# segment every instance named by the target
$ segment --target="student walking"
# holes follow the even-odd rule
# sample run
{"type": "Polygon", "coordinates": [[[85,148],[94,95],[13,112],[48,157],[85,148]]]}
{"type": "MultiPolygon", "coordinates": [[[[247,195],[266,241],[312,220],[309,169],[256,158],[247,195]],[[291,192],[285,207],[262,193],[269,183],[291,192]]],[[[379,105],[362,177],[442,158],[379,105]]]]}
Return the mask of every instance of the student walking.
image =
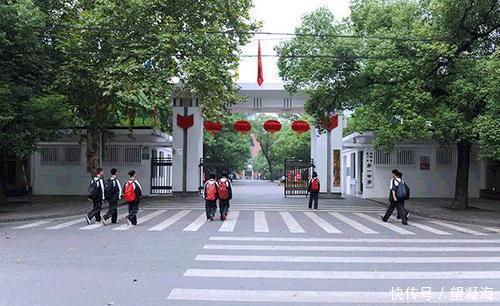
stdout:
{"type": "Polygon", "coordinates": [[[209,179],[204,185],[204,191],[205,205],[207,220],[212,221],[214,220],[215,215],[217,208],[217,204],[216,204],[218,196],[218,185],[215,179],[215,174],[210,174],[209,179]]]}
{"type": "Polygon", "coordinates": [[[395,209],[397,208],[398,214],[401,218],[402,224],[408,225],[407,220],[408,215],[404,207],[404,198],[401,194],[401,190],[398,190],[400,187],[407,188],[405,182],[402,180],[400,172],[395,168],[392,172],[393,176],[390,181],[389,200],[390,203],[385,215],[381,217],[382,221],[385,222],[389,219],[395,209]]]}
{"type": "Polygon", "coordinates": [[[91,179],[87,192],[87,196],[89,200],[93,202],[93,208],[86,216],[85,214],[85,219],[88,224],[91,224],[91,220],[95,217],[96,222],[101,222],[100,212],[104,198],[104,185],[102,177],[104,176],[104,172],[102,168],[97,168],[95,177],[91,179]]]}
{"type": "Polygon", "coordinates": [[[313,201],[314,203],[314,209],[318,209],[318,200],[320,188],[320,181],[316,172],[312,172],[312,178],[309,180],[307,189],[307,193],[309,193],[309,206],[308,204],[309,209],[312,209],[313,201]]]}
{"type": "Polygon", "coordinates": [[[101,217],[103,225],[106,225],[106,221],[111,217],[111,223],[116,224],[118,215],[117,208],[118,202],[122,195],[122,190],[121,185],[119,181],[116,176],[117,176],[117,170],[118,169],[114,168],[110,170],[111,177],[107,179],[105,184],[104,191],[105,198],[109,204],[109,208],[105,215],[101,217]]]}
{"type": "Polygon", "coordinates": [[[128,172],[129,178],[125,184],[124,189],[124,198],[128,205],[128,214],[126,218],[127,224],[137,225],[137,215],[139,208],[140,198],[142,195],[142,188],[137,179],[135,170],[131,170],[128,172]]]}
{"type": "Polygon", "coordinates": [[[218,196],[219,200],[220,220],[224,222],[227,218],[228,211],[230,204],[229,202],[232,198],[232,185],[230,181],[225,173],[223,173],[221,178],[218,182],[218,196]]]}

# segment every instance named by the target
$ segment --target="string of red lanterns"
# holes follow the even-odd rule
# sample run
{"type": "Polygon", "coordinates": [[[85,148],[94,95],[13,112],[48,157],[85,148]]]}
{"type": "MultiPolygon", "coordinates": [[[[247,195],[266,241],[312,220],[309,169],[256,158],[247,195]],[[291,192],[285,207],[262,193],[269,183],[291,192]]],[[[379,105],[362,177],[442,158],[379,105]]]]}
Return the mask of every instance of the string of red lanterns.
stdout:
{"type": "MultiPolygon", "coordinates": [[[[251,131],[252,126],[250,122],[245,120],[239,120],[233,123],[233,127],[234,131],[238,132],[243,136],[251,131]]],[[[292,122],[291,127],[294,132],[300,135],[309,131],[310,127],[309,123],[303,120],[299,120],[292,122]]],[[[272,134],[280,131],[283,125],[277,120],[268,120],[263,123],[264,130],[272,134]]],[[[208,132],[212,133],[214,136],[222,130],[222,123],[213,121],[204,121],[204,129],[208,132]]],[[[325,118],[324,123],[325,129],[330,130],[336,128],[338,124],[338,116],[337,114],[329,118],[325,118]]]]}

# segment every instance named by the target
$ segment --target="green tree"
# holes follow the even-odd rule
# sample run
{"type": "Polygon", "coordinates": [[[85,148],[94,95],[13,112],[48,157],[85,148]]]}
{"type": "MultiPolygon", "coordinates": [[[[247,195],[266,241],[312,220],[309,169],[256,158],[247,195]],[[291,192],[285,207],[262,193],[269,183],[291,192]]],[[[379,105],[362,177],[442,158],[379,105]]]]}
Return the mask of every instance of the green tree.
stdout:
{"type": "Polygon", "coordinates": [[[0,7],[0,107],[1,111],[0,116],[0,204],[5,200],[6,176],[5,159],[9,157],[20,160],[29,155],[36,150],[36,143],[56,135],[60,128],[71,122],[69,108],[64,102],[64,97],[54,92],[51,87],[56,67],[56,61],[52,58],[53,48],[48,42],[50,35],[50,19],[32,0],[13,0],[1,2],[0,7]]]}
{"type": "Polygon", "coordinates": [[[155,104],[159,109],[170,108],[170,98],[176,78],[180,89],[192,95],[202,97],[202,108],[206,117],[215,117],[221,114],[225,106],[236,101],[236,92],[232,72],[237,65],[239,47],[248,42],[249,32],[256,26],[249,18],[250,0],[209,1],[177,0],[121,0],[86,0],[67,5],[61,15],[61,25],[57,33],[56,45],[63,59],[58,80],[59,87],[75,107],[77,115],[87,128],[87,153],[88,169],[92,171],[100,164],[97,136],[108,127],[116,124],[123,118],[128,118],[131,123],[144,111],[149,111],[155,104]]]}

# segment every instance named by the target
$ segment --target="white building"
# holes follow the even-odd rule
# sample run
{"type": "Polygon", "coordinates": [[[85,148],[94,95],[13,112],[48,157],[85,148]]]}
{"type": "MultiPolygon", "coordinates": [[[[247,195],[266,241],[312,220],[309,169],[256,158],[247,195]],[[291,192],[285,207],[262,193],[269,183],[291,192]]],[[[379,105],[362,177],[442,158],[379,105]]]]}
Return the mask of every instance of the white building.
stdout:
{"type": "MultiPolygon", "coordinates": [[[[131,130],[124,128],[122,129],[114,129],[110,131],[113,136],[103,139],[101,148],[102,164],[106,177],[110,176],[109,171],[113,168],[117,168],[119,172],[119,178],[123,184],[128,177],[127,172],[131,169],[135,169],[137,173],[145,195],[156,193],[171,193],[172,173],[171,169],[172,161],[172,137],[159,131],[148,128],[135,128],[131,130]]],[[[33,182],[33,194],[44,195],[82,195],[86,192],[90,178],[86,165],[86,146],[79,135],[73,132],[68,132],[66,136],[61,137],[54,142],[43,142],[38,144],[39,150],[31,156],[31,182],[33,182]]]]}
{"type": "MultiPolygon", "coordinates": [[[[344,178],[343,193],[366,198],[383,198],[388,197],[389,182],[392,169],[397,169],[403,173],[403,177],[410,187],[412,197],[419,198],[448,198],[454,196],[457,157],[456,146],[444,146],[435,141],[404,142],[396,145],[392,152],[386,152],[382,149],[374,149],[373,142],[375,136],[371,133],[362,134],[354,133],[343,138],[343,154],[344,178]]],[[[486,164],[478,159],[477,149],[472,149],[469,182],[469,197],[477,198],[481,189],[486,187],[486,164]]]]}

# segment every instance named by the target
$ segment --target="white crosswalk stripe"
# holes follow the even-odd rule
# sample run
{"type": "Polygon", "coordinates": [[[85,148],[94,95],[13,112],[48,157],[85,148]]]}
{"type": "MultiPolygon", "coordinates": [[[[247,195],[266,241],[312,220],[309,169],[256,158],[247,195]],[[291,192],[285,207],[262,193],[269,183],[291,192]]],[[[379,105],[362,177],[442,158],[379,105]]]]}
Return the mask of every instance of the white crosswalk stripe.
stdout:
{"type": "Polygon", "coordinates": [[[254,231],[257,232],[269,232],[269,229],[265,214],[265,212],[263,211],[255,211],[254,214],[254,231]]]}
{"type": "Polygon", "coordinates": [[[283,220],[291,233],[305,233],[305,231],[303,228],[292,215],[291,213],[287,212],[280,212],[280,214],[283,220]]]}
{"type": "Polygon", "coordinates": [[[27,224],[15,227],[12,228],[14,229],[27,229],[37,227],[44,224],[50,223],[50,221],[37,221],[35,222],[34,222],[27,224]]]}
{"type": "Polygon", "coordinates": [[[183,229],[183,231],[197,231],[205,224],[207,220],[206,213],[203,213],[198,217],[190,224],[183,229]]]}
{"type": "MultiPolygon", "coordinates": [[[[168,210],[158,210],[137,219],[137,225],[144,223],[166,212],[168,210]]],[[[112,229],[114,230],[121,230],[119,231],[127,230],[134,227],[135,226],[125,224],[125,225],[120,226],[115,228],[112,229]]]]}
{"type": "Polygon", "coordinates": [[[450,235],[452,234],[438,229],[436,229],[427,225],[412,221],[411,224],[411,226],[416,227],[422,230],[430,232],[434,234],[441,235],[450,235]]]}
{"type": "Polygon", "coordinates": [[[78,219],[62,223],[54,226],[48,227],[45,229],[55,230],[64,228],[81,223],[86,221],[82,218],[80,218],[78,219]]]}
{"type": "Polygon", "coordinates": [[[304,214],[308,217],[315,223],[328,233],[333,233],[338,234],[342,233],[341,231],[333,226],[325,220],[317,215],[316,213],[310,212],[304,212],[304,214]]]}
{"type": "Polygon", "coordinates": [[[359,231],[366,234],[377,234],[379,233],[375,231],[358,222],[347,217],[342,214],[335,212],[330,212],[328,213],[345,223],[346,223],[354,228],[359,231]]]}
{"type": "Polygon", "coordinates": [[[165,229],[173,224],[187,215],[192,211],[190,210],[183,210],[168,218],[164,221],[153,227],[148,229],[148,231],[161,231],[165,229]]]}
{"type": "Polygon", "coordinates": [[[390,230],[398,233],[404,235],[412,235],[416,234],[412,232],[399,227],[376,218],[370,216],[363,213],[355,213],[355,215],[356,215],[363,218],[367,220],[378,224],[379,225],[389,229],[390,230]]]}
{"type": "Polygon", "coordinates": [[[500,244],[500,239],[417,239],[403,239],[381,238],[338,238],[298,237],[260,237],[238,236],[213,236],[208,239],[212,241],[228,241],[251,242],[301,242],[314,243],[312,242],[321,243],[374,243],[378,244],[383,243],[399,244],[403,243],[416,244],[447,244],[451,243],[456,244],[500,244]]]}
{"type": "Polygon", "coordinates": [[[434,220],[430,220],[429,222],[445,227],[461,232],[468,233],[468,234],[481,236],[486,234],[460,226],[459,226],[449,223],[441,221],[434,220]]]}
{"type": "Polygon", "coordinates": [[[228,214],[228,218],[221,226],[219,230],[219,232],[233,232],[235,229],[236,223],[238,219],[240,212],[238,211],[233,211],[228,214]]]}
{"type": "Polygon", "coordinates": [[[500,233],[500,228],[488,227],[483,227],[484,230],[496,233],[500,233]]]}

